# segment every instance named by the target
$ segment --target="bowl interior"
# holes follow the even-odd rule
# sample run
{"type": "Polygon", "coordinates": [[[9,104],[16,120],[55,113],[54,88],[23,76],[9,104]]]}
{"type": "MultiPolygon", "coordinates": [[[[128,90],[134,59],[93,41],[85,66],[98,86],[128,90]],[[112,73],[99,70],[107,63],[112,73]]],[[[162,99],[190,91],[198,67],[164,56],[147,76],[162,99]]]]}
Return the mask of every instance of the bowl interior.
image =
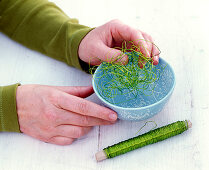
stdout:
{"type": "Polygon", "coordinates": [[[175,80],[174,73],[172,69],[169,64],[162,59],[160,59],[158,65],[153,67],[153,71],[157,76],[158,77],[156,81],[148,85],[145,90],[141,91],[140,90],[141,88],[139,84],[138,90],[132,91],[131,93],[126,89],[122,91],[118,89],[115,90],[111,92],[112,96],[105,95],[107,91],[103,90],[105,89],[111,91],[112,89],[108,87],[108,82],[115,78],[114,77],[111,70],[108,72],[104,72],[102,68],[103,67],[105,67],[105,63],[102,63],[97,69],[94,74],[93,79],[93,87],[95,92],[100,99],[108,105],[108,104],[124,108],[139,108],[148,106],[153,104],[159,101],[164,99],[173,89],[175,84],[175,80]],[[105,74],[106,76],[103,75],[105,74]]]}

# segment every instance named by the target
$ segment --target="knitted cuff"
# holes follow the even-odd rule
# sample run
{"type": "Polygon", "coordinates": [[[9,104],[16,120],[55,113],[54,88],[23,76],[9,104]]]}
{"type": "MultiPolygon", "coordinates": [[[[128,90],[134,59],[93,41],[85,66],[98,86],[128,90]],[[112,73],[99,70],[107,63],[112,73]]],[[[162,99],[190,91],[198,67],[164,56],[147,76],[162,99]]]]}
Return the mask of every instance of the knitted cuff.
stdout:
{"type": "Polygon", "coordinates": [[[16,107],[16,91],[17,87],[21,84],[13,84],[15,85],[4,86],[0,86],[0,131],[13,132],[20,132],[16,107]]]}
{"type": "Polygon", "coordinates": [[[70,44],[69,49],[69,55],[71,60],[72,66],[73,66],[86,72],[88,72],[89,68],[89,64],[84,62],[83,61],[79,59],[78,52],[78,50],[80,43],[85,36],[92,30],[95,28],[84,28],[82,29],[81,29],[75,32],[72,36],[69,43],[70,44]]]}

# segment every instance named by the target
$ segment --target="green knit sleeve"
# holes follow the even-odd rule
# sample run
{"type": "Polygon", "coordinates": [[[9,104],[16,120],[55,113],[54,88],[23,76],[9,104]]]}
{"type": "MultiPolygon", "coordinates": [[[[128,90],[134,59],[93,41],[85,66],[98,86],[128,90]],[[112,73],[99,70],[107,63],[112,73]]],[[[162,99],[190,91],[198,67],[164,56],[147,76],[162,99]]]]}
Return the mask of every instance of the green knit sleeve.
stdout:
{"type": "Polygon", "coordinates": [[[16,108],[16,92],[17,86],[20,84],[13,84],[15,85],[5,86],[0,86],[0,131],[13,132],[20,132],[18,121],[17,113],[16,108]]]}
{"type": "Polygon", "coordinates": [[[88,32],[93,29],[79,24],[77,19],[70,18],[59,8],[53,3],[49,2],[46,0],[0,0],[0,30],[14,40],[32,49],[40,52],[46,55],[56,59],[64,62],[71,66],[81,69],[85,70],[85,64],[79,60],[78,53],[78,48],[81,41],[88,32]]]}
{"type": "MultiPolygon", "coordinates": [[[[89,66],[78,58],[78,48],[81,41],[88,32],[93,29],[83,25],[80,25],[76,19],[70,18],[59,8],[53,3],[49,2],[46,0],[0,0],[0,31],[6,34],[7,36],[29,48],[37,51],[53,58],[64,62],[71,66],[87,71],[89,66]]],[[[0,87],[0,131],[5,131],[20,132],[16,108],[16,89],[18,85],[17,83],[16,85],[0,87]]]]}

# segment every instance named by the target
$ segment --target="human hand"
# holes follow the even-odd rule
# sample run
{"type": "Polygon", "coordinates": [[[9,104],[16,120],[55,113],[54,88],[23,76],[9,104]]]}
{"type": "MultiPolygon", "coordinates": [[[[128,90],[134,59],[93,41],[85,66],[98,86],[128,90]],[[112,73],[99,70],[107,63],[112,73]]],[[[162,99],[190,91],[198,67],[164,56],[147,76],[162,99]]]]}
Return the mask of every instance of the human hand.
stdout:
{"type": "Polygon", "coordinates": [[[65,145],[70,144],[77,138],[79,138],[89,132],[92,127],[98,125],[107,125],[112,124],[117,120],[117,115],[114,111],[91,102],[82,98],[89,96],[94,92],[92,86],[76,87],[47,86],[43,85],[22,85],[17,88],[16,100],[17,102],[17,110],[19,121],[20,128],[21,132],[45,142],[51,143],[59,145],[65,145]]]}
{"type": "Polygon", "coordinates": [[[128,63],[128,56],[123,54],[122,53],[121,51],[117,49],[112,49],[115,47],[121,47],[124,40],[128,42],[129,41],[133,41],[133,42],[136,46],[140,46],[140,50],[147,58],[151,57],[154,65],[157,65],[159,61],[159,53],[160,53],[158,49],[154,44],[153,46],[153,40],[151,36],[144,32],[133,28],[129,26],[124,24],[118,20],[113,20],[101,26],[96,28],[88,33],[81,42],[79,48],[78,52],[80,59],[87,63],[91,62],[89,63],[92,65],[98,65],[103,61],[109,62],[113,61],[120,62],[124,64],[128,63]],[[121,55],[123,56],[118,60],[116,59],[121,55]],[[136,40],[140,40],[141,41],[136,41],[136,40]]]}

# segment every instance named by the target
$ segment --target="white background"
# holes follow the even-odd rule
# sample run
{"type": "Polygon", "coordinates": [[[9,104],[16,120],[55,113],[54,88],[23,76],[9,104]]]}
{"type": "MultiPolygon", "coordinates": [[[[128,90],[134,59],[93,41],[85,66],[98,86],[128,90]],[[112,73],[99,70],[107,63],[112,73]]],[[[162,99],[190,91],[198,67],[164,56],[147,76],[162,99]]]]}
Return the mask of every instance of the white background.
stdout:
{"type": "MultiPolygon", "coordinates": [[[[121,156],[98,163],[95,160],[94,154],[103,148],[125,139],[135,136],[137,131],[143,126],[146,121],[137,122],[119,121],[115,124],[110,126],[106,126],[96,127],[87,135],[68,146],[57,146],[39,141],[23,134],[11,133],[0,133],[0,170],[99,170],[134,170],[138,169],[145,170],[184,170],[204,170],[209,169],[209,163],[208,159],[209,149],[209,125],[208,123],[209,105],[209,29],[208,18],[209,0],[177,0],[173,1],[165,0],[131,0],[127,1],[119,0],[53,0],[61,8],[71,17],[78,18],[81,24],[87,25],[93,27],[99,26],[112,19],[119,19],[128,24],[149,33],[154,38],[157,45],[161,50],[161,57],[171,64],[176,74],[176,86],[173,94],[163,111],[149,120],[154,120],[160,127],[178,120],[190,119],[193,124],[192,129],[180,135],[162,142],[139,149],[121,156]]],[[[69,86],[74,85],[91,85],[91,76],[65,64],[30,50],[14,42],[0,32],[0,84],[1,86],[19,82],[22,84],[40,84],[69,86]]],[[[98,98],[94,95],[88,99],[98,103],[98,98]]],[[[149,125],[144,128],[140,133],[147,131],[153,126],[149,125]]]]}

